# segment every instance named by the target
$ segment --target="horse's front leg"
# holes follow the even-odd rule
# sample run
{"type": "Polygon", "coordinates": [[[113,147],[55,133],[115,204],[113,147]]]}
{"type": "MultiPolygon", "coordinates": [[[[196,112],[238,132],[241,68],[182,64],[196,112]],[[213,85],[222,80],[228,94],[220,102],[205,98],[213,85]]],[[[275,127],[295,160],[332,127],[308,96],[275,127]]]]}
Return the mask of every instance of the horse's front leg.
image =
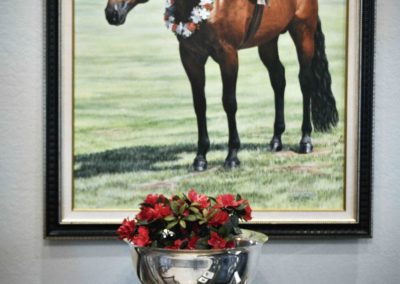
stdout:
{"type": "Polygon", "coordinates": [[[240,162],[238,158],[238,152],[240,148],[240,141],[237,129],[236,120],[237,105],[236,96],[236,87],[238,72],[238,54],[235,48],[229,46],[223,48],[223,51],[217,54],[216,59],[220,67],[223,86],[223,93],[222,100],[224,109],[227,115],[229,134],[229,143],[228,141],[229,151],[224,164],[225,168],[231,169],[239,166],[240,162]]]}
{"type": "Polygon", "coordinates": [[[206,155],[210,147],[210,145],[207,128],[206,115],[205,80],[205,65],[208,56],[195,53],[184,45],[180,43],[180,55],[183,66],[191,83],[194,107],[197,119],[198,133],[198,147],[196,156],[193,163],[193,169],[196,171],[203,171],[207,169],[207,164],[206,155]]]}

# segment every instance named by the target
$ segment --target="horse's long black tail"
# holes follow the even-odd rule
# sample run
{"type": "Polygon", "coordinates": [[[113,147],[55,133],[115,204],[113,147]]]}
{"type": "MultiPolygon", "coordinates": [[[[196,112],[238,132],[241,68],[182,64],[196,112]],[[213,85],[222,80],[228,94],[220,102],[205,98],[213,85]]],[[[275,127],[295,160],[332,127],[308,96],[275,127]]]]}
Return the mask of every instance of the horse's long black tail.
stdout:
{"type": "Polygon", "coordinates": [[[325,132],[336,126],[338,122],[338,113],[335,100],[331,88],[332,81],[328,66],[328,62],[325,51],[325,37],[322,31],[321,22],[318,18],[318,24],[315,36],[315,51],[312,63],[312,74],[313,72],[315,90],[311,98],[312,102],[311,105],[312,119],[315,130],[325,132]]]}

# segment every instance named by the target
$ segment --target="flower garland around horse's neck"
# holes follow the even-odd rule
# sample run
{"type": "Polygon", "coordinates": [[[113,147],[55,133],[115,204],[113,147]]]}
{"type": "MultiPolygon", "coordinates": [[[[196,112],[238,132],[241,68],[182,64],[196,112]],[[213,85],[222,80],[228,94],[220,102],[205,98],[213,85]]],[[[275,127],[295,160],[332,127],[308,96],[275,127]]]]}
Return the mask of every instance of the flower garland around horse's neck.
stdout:
{"type": "Polygon", "coordinates": [[[199,4],[193,8],[187,22],[181,22],[177,23],[175,20],[175,9],[176,11],[175,2],[177,0],[166,0],[166,8],[164,16],[165,23],[167,28],[177,35],[187,38],[191,36],[196,30],[200,29],[200,24],[210,18],[212,8],[213,9],[214,0],[200,0],[199,4]]]}

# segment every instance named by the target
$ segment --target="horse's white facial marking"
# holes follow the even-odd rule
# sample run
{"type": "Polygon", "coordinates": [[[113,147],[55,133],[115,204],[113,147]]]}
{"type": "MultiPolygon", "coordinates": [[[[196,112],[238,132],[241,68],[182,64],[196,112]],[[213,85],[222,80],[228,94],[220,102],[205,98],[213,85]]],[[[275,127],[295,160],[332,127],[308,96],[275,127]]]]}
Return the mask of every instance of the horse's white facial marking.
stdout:
{"type": "Polygon", "coordinates": [[[116,2],[114,5],[114,10],[117,11],[118,11],[118,6],[116,2]]]}

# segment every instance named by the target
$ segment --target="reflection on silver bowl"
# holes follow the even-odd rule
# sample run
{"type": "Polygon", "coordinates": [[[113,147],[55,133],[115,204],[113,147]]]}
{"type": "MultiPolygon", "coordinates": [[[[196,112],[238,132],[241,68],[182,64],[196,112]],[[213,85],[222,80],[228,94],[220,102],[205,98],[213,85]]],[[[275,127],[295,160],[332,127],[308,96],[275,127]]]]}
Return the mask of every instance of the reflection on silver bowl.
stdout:
{"type": "Polygon", "coordinates": [[[262,246],[268,239],[265,235],[257,232],[247,230],[243,230],[243,234],[235,240],[237,245],[235,249],[211,250],[170,250],[131,246],[131,253],[137,274],[141,282],[147,284],[217,284],[237,284],[250,283],[255,273],[256,264],[260,255],[262,246]]]}

